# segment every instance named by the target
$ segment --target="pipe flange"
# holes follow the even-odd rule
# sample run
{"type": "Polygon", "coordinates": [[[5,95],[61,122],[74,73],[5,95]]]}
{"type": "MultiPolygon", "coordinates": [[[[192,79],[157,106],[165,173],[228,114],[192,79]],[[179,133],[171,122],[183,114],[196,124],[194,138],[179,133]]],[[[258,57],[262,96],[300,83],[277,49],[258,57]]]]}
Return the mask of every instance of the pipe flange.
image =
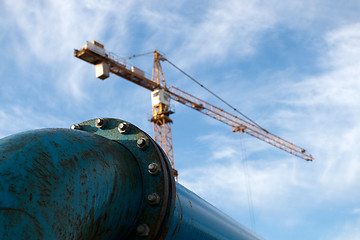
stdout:
{"type": "Polygon", "coordinates": [[[117,142],[127,148],[137,160],[142,176],[142,199],[137,219],[131,231],[126,239],[164,239],[166,232],[164,227],[168,222],[175,200],[176,195],[175,190],[175,182],[173,172],[170,164],[165,154],[159,145],[148,135],[143,131],[130,123],[122,120],[111,118],[100,118],[86,121],[77,125],[81,130],[93,133],[117,142]],[[99,127],[99,120],[106,123],[106,127],[99,127]]]}

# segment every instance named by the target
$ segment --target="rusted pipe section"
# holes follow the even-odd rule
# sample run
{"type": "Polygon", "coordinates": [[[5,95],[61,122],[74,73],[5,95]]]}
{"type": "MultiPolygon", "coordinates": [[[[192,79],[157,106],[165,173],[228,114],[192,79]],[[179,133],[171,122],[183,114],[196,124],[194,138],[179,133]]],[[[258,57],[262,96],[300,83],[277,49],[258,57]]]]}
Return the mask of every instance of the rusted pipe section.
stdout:
{"type": "Polygon", "coordinates": [[[72,125],[71,129],[44,129],[25,132],[0,139],[0,235],[2,240],[17,239],[140,239],[152,240],[163,239],[169,240],[176,239],[259,239],[256,235],[179,184],[175,184],[173,173],[169,162],[163,151],[147,134],[128,122],[117,119],[99,118],[72,125]]]}
{"type": "Polygon", "coordinates": [[[138,180],[141,176],[137,162],[128,150],[119,144],[96,135],[85,132],[62,129],[44,129],[17,134],[0,140],[1,151],[0,168],[0,231],[1,239],[113,239],[118,236],[125,237],[127,232],[133,227],[141,200],[142,191],[141,184],[138,180]]]}

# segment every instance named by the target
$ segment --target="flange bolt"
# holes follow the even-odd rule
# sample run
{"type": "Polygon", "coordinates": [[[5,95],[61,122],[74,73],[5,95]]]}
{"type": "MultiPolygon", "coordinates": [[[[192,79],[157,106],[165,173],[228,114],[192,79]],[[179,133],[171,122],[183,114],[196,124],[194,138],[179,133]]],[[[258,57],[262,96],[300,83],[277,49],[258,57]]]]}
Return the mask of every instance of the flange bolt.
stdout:
{"type": "Polygon", "coordinates": [[[159,165],[156,163],[152,163],[148,165],[148,169],[149,173],[153,175],[157,175],[159,174],[161,170],[159,165]]]}
{"type": "Polygon", "coordinates": [[[130,125],[126,122],[123,122],[118,125],[118,129],[120,133],[124,134],[128,133],[130,129],[130,125]]]}
{"type": "Polygon", "coordinates": [[[142,237],[148,236],[150,232],[150,229],[148,225],[146,224],[140,224],[142,225],[138,225],[136,229],[138,235],[142,237]]]}
{"type": "Polygon", "coordinates": [[[101,128],[99,129],[104,129],[106,126],[106,120],[103,118],[98,118],[96,121],[96,127],[101,128]]]}
{"type": "Polygon", "coordinates": [[[158,205],[160,202],[160,197],[157,193],[153,193],[148,195],[148,200],[151,206],[152,205],[158,205]]]}
{"type": "Polygon", "coordinates": [[[73,129],[77,130],[81,130],[81,126],[78,124],[72,124],[70,128],[73,129]]]}
{"type": "Polygon", "coordinates": [[[137,140],[137,145],[140,149],[145,150],[149,145],[149,140],[146,138],[142,138],[144,137],[140,138],[137,140]]]}

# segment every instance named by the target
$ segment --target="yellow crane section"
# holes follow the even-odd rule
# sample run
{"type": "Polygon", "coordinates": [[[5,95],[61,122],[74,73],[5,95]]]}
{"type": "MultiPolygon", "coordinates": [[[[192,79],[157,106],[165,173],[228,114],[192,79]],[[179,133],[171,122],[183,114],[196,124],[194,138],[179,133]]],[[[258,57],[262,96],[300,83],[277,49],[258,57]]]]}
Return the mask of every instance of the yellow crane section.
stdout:
{"type": "Polygon", "coordinates": [[[204,101],[173,86],[171,86],[168,90],[172,99],[177,101],[204,114],[209,116],[230,126],[233,127],[233,132],[246,133],[272,145],[308,161],[312,161],[313,157],[304,149],[295,145],[294,144],[279,137],[258,126],[257,126],[238,117],[223,110],[204,101]]]}
{"type": "Polygon", "coordinates": [[[170,109],[170,100],[167,92],[165,79],[161,67],[160,61],[163,61],[163,57],[156,51],[154,51],[154,64],[152,74],[152,80],[145,77],[145,73],[141,70],[133,66],[129,70],[125,64],[126,63],[121,63],[119,59],[114,55],[105,51],[104,46],[96,41],[88,42],[80,50],[74,49],[74,56],[94,65],[96,70],[96,77],[97,77],[103,80],[109,77],[110,72],[145,88],[152,91],[153,116],[150,120],[153,124],[154,136],[154,140],[161,146],[168,158],[173,168],[175,178],[178,179],[178,173],[175,167],[174,162],[172,142],[171,127],[172,120],[170,119],[169,115],[173,113],[170,109]]]}
{"type": "Polygon", "coordinates": [[[173,168],[175,176],[177,180],[178,173],[175,169],[172,142],[171,127],[172,121],[169,116],[173,113],[170,109],[170,98],[224,123],[232,127],[233,132],[246,133],[298,157],[312,162],[313,157],[304,149],[271,133],[257,125],[253,124],[223,110],[204,101],[173,86],[167,87],[163,72],[162,73],[161,61],[167,60],[158,51],[154,51],[154,60],[151,80],[145,76],[143,71],[133,66],[129,70],[124,62],[122,64],[118,58],[105,50],[102,44],[93,41],[87,43],[81,50],[74,50],[74,56],[94,65],[96,70],[96,76],[103,80],[109,77],[110,72],[147,89],[152,91],[152,98],[153,116],[150,120],[153,124],[154,134],[154,138],[163,149],[170,161],[173,168]]]}
{"type": "Polygon", "coordinates": [[[105,52],[104,46],[94,41],[88,43],[80,50],[74,50],[74,56],[83,60],[96,66],[96,70],[100,69],[104,70],[102,76],[97,70],[97,77],[103,80],[107,78],[110,72],[121,77],[126,79],[147,89],[152,91],[160,87],[160,84],[149,79],[139,72],[136,72],[137,68],[127,69],[125,64],[121,63],[116,57],[111,55],[113,54],[105,52]]]}

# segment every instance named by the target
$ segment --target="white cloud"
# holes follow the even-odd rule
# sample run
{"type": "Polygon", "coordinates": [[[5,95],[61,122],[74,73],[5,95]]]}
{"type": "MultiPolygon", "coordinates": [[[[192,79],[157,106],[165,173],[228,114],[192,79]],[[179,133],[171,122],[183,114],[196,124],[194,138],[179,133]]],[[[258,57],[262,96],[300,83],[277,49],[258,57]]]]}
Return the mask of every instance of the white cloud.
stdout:
{"type": "Polygon", "coordinates": [[[341,68],[345,70],[348,70],[350,74],[355,74],[349,68],[358,66],[357,61],[359,60],[360,50],[360,22],[359,22],[344,27],[335,31],[331,32],[327,34],[326,39],[328,46],[329,51],[327,56],[324,60],[324,65],[329,65],[335,68],[341,68]]]}
{"type": "MultiPolygon", "coordinates": [[[[353,24],[329,33],[326,38],[329,49],[328,54],[324,55],[323,61],[328,72],[322,75],[310,78],[294,86],[292,93],[296,94],[296,100],[292,102],[301,108],[310,117],[309,121],[297,124],[314,133],[307,135],[302,134],[301,137],[309,141],[317,152],[318,158],[323,161],[324,170],[321,176],[321,181],[325,184],[331,184],[334,191],[347,191],[358,185],[360,173],[359,155],[358,151],[360,139],[360,125],[358,121],[360,114],[360,68],[357,66],[360,61],[360,37],[359,32],[360,28],[360,24],[353,24]]],[[[293,118],[289,118],[285,120],[292,120],[297,121],[293,118]]]]}
{"type": "Polygon", "coordinates": [[[312,106],[316,105],[325,107],[327,106],[342,107],[346,105],[347,109],[335,109],[343,111],[350,110],[355,114],[359,113],[358,107],[360,104],[360,84],[359,79],[360,71],[358,63],[360,59],[360,23],[356,23],[345,27],[327,34],[326,39],[328,52],[326,54],[321,60],[324,67],[328,72],[324,75],[311,77],[307,80],[295,85],[294,86],[295,91],[301,91],[302,97],[296,99],[295,103],[312,106]]]}
{"type": "MultiPolygon", "coordinates": [[[[360,196],[360,191],[353,191],[360,188],[360,157],[359,153],[360,131],[360,125],[358,120],[360,116],[360,69],[357,65],[360,61],[359,24],[352,24],[330,32],[325,36],[325,40],[328,44],[326,53],[321,59],[324,69],[323,73],[313,76],[306,76],[298,83],[285,83],[283,87],[286,91],[279,96],[283,104],[277,112],[269,116],[271,121],[277,124],[287,131],[285,135],[291,136],[295,143],[304,142],[308,151],[314,155],[315,159],[313,163],[301,162],[297,159],[293,161],[285,159],[268,162],[260,160],[248,164],[249,180],[251,184],[254,208],[260,211],[277,211],[284,216],[284,225],[288,220],[296,224],[301,219],[293,219],[296,215],[300,216],[315,207],[322,207],[340,200],[345,204],[352,201],[360,196]],[[299,208],[304,210],[299,214],[299,208]]],[[[201,167],[187,169],[181,172],[180,179],[184,184],[219,206],[232,209],[247,205],[246,197],[247,193],[244,175],[244,166],[239,162],[241,158],[237,148],[236,154],[225,149],[224,152],[213,153],[213,158],[219,158],[219,154],[231,158],[222,164],[218,162],[201,167]]],[[[354,224],[351,230],[354,236],[359,236],[359,229],[354,224]]],[[[339,237],[338,239],[348,239],[339,237]]]]}
{"type": "Polygon", "coordinates": [[[65,89],[70,86],[68,90],[78,101],[87,99],[81,87],[83,79],[74,77],[78,75],[78,70],[73,63],[71,49],[79,47],[84,44],[85,40],[103,40],[107,34],[112,39],[106,42],[106,46],[109,50],[120,49],[135,38],[129,33],[134,23],[141,25],[147,34],[147,39],[139,42],[139,48],[144,47],[148,50],[158,46],[169,52],[179,65],[186,65],[196,62],[201,63],[209,59],[218,60],[225,60],[228,55],[240,57],[253,54],[256,50],[258,42],[265,33],[280,23],[286,25],[308,16],[307,21],[311,22],[316,15],[316,11],[324,11],[315,6],[321,5],[322,1],[306,4],[301,1],[292,1],[290,4],[273,0],[269,3],[228,0],[220,3],[200,3],[192,10],[186,7],[189,3],[179,2],[165,3],[136,1],[120,3],[112,1],[87,1],[86,3],[70,1],[58,1],[34,2],[30,4],[24,0],[15,2],[7,0],[3,3],[5,9],[4,14],[11,27],[4,26],[13,40],[8,45],[8,53],[16,57],[19,68],[29,71],[25,66],[31,65],[35,62],[40,63],[45,67],[55,70],[60,63],[66,75],[61,74],[56,80],[58,85],[65,89]],[[182,7],[183,11],[174,11],[182,7]],[[189,14],[194,15],[190,19],[189,14]]]}
{"type": "MultiPolygon", "coordinates": [[[[298,0],[285,2],[277,0],[267,1],[250,1],[226,0],[219,2],[183,2],[173,1],[169,3],[148,2],[140,5],[139,10],[141,14],[137,20],[146,24],[150,33],[148,41],[165,51],[175,59],[178,65],[184,67],[198,66],[210,60],[214,62],[222,62],[251,56],[257,52],[259,43],[267,33],[274,34],[286,30],[295,32],[299,30],[307,33],[303,40],[312,44],[317,43],[319,35],[338,25],[338,18],[344,18],[345,13],[350,20],[356,17],[353,13],[353,8],[359,5],[355,3],[346,4],[321,0],[306,2],[298,0]],[[179,12],[174,9],[181,9],[179,12]]],[[[347,23],[342,20],[342,24],[347,23]]]]}
{"type": "Polygon", "coordinates": [[[360,214],[360,208],[355,208],[351,210],[350,213],[353,214],[360,214]]]}
{"type": "Polygon", "coordinates": [[[45,113],[31,107],[27,106],[22,106],[14,104],[11,106],[6,106],[6,109],[3,105],[3,110],[0,110],[0,122],[1,126],[3,126],[0,130],[0,138],[4,137],[10,134],[19,133],[17,132],[23,131],[41,128],[48,127],[63,127],[67,128],[70,127],[68,119],[60,119],[50,113],[45,113]]]}
{"type": "Polygon", "coordinates": [[[263,161],[251,162],[245,162],[239,159],[224,163],[215,163],[200,167],[185,170],[181,172],[181,183],[193,190],[213,203],[217,206],[224,208],[228,206],[245,209],[248,204],[248,190],[249,186],[251,190],[252,199],[254,206],[258,209],[268,209],[268,206],[272,205],[272,211],[280,210],[288,200],[288,191],[291,187],[294,188],[294,184],[291,180],[291,164],[276,161],[271,163],[263,161]],[[220,196],[226,197],[226,201],[220,196]],[[277,165],[276,167],[271,165],[277,165]]]}
{"type": "MultiPolygon", "coordinates": [[[[276,201],[278,207],[292,195],[305,190],[304,199],[321,190],[323,194],[316,201],[321,203],[329,198],[334,199],[358,187],[360,180],[359,148],[360,124],[360,67],[360,23],[347,24],[357,16],[349,14],[357,3],[346,4],[328,1],[285,1],[274,0],[269,2],[229,0],[198,5],[193,10],[187,6],[193,2],[174,1],[169,3],[134,1],[123,2],[90,0],[85,2],[63,1],[19,1],[5,0],[2,19],[1,28],[7,30],[0,33],[1,37],[10,36],[2,52],[16,60],[20,72],[42,75],[39,69],[48,68],[52,73],[51,79],[62,94],[79,105],[91,100],[90,93],[85,91],[88,76],[93,76],[93,72],[82,74],[90,69],[72,56],[72,49],[80,47],[88,40],[111,39],[106,42],[107,50],[120,49],[137,37],[131,35],[134,23],[141,24],[141,31],[147,32],[139,41],[138,49],[144,47],[149,50],[155,46],[167,50],[178,65],[193,65],[217,60],[228,61],[230,56],[237,58],[249,57],[257,52],[259,44],[270,30],[277,34],[276,27],[297,32],[300,36],[310,33],[309,44],[326,42],[327,46],[319,51],[326,54],[319,59],[324,71],[320,74],[303,77],[299,83],[282,83],[277,88],[287,90],[276,99],[284,105],[280,110],[268,115],[268,124],[272,123],[286,131],[285,136],[290,136],[295,143],[302,142],[315,157],[312,167],[305,167],[292,161],[282,161],[249,163],[248,168],[255,206],[263,207],[276,201]],[[335,22],[341,28],[330,31],[335,22]],[[349,19],[339,22],[338,19],[349,15],[349,19]],[[322,40],[324,31],[329,31],[322,40]]],[[[226,145],[224,149],[212,142],[212,164],[203,168],[187,169],[179,177],[193,189],[204,193],[208,191],[211,199],[217,195],[216,188],[227,196],[232,196],[235,203],[246,204],[246,187],[242,184],[247,177],[243,175],[244,166],[236,160],[243,157],[238,148],[224,137],[210,135],[226,145]],[[228,178],[230,172],[234,177],[228,178]]],[[[10,102],[0,111],[0,121],[12,132],[25,128],[31,129],[43,126],[64,125],[64,120],[51,118],[51,113],[39,115],[40,110],[31,106],[21,106],[10,102]]],[[[253,152],[271,148],[266,145],[249,145],[247,150],[250,156],[253,152]]],[[[40,87],[51,78],[44,76],[32,81],[40,87]]],[[[259,89],[265,91],[263,95],[271,97],[267,92],[274,92],[274,87],[259,89]]],[[[52,96],[45,96],[38,99],[48,103],[52,96]]],[[[142,93],[136,92],[144,102],[148,100],[142,93]]],[[[124,93],[128,97],[138,98],[136,94],[124,93]]],[[[115,110],[116,114],[129,113],[125,111],[115,110]]],[[[290,79],[292,72],[287,73],[290,79]]],[[[234,88],[234,94],[239,90],[234,88]]]]}
{"type": "Polygon", "coordinates": [[[229,1],[216,4],[209,9],[200,23],[195,23],[188,35],[188,44],[184,47],[183,51],[196,53],[196,57],[222,57],[227,55],[231,52],[232,55],[241,56],[250,54],[254,51],[254,47],[261,33],[273,26],[276,20],[270,11],[262,6],[258,1],[253,2],[235,1],[229,1]]]}
{"type": "Polygon", "coordinates": [[[336,240],[345,240],[343,239],[350,240],[356,240],[360,239],[360,219],[355,219],[357,220],[349,221],[348,221],[340,227],[335,230],[337,231],[331,230],[329,231],[333,233],[332,234],[324,237],[323,239],[336,240]]]}
{"type": "MultiPolygon", "coordinates": [[[[15,58],[19,69],[30,72],[41,67],[59,74],[50,80],[65,90],[78,101],[86,99],[86,96],[82,90],[83,77],[78,74],[81,64],[72,64],[76,61],[72,55],[73,48],[80,48],[86,41],[101,38],[108,31],[112,24],[116,25],[116,32],[112,32],[116,40],[118,45],[124,42],[123,38],[117,37],[125,34],[127,20],[132,4],[128,3],[117,4],[106,1],[87,1],[86,3],[70,1],[58,1],[54,0],[42,2],[41,0],[30,3],[24,0],[15,2],[6,0],[4,3],[6,11],[4,16],[11,25],[11,29],[8,30],[11,34],[12,41],[7,42],[7,54],[15,58]],[[117,16],[115,21],[109,20],[117,16]],[[58,69],[60,65],[62,69],[58,69]]],[[[115,39],[109,42],[114,42],[115,39]]]]}

